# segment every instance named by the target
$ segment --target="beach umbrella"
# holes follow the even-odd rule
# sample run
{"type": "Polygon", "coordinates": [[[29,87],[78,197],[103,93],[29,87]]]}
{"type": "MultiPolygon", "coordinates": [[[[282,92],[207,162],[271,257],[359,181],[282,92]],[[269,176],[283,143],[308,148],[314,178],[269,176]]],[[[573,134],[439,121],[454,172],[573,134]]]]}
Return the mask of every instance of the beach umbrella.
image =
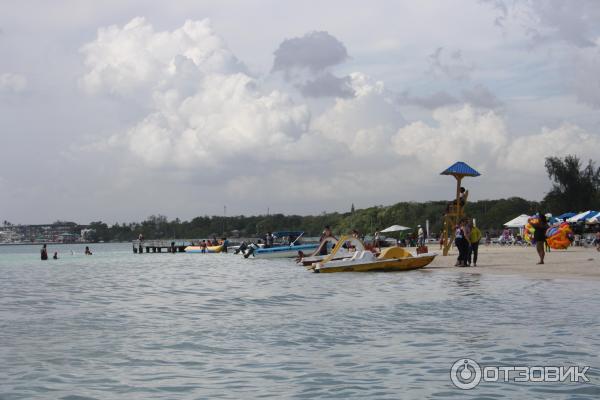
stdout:
{"type": "Polygon", "coordinates": [[[403,231],[412,230],[412,228],[407,227],[399,225],[393,225],[379,232],[384,233],[403,231]]]}
{"type": "Polygon", "coordinates": [[[572,212],[566,212],[568,213],[564,213],[556,217],[557,218],[561,220],[564,220],[572,217],[576,215],[576,213],[572,212]]]}
{"type": "Polygon", "coordinates": [[[505,227],[510,228],[523,228],[528,222],[529,216],[525,214],[522,214],[504,224],[505,227]]]}
{"type": "Polygon", "coordinates": [[[598,213],[597,211],[593,211],[587,210],[589,211],[582,212],[572,217],[567,219],[567,222],[571,223],[582,222],[592,217],[598,213]]]}
{"type": "Polygon", "coordinates": [[[592,215],[587,219],[586,223],[591,224],[596,224],[600,223],[600,212],[595,213],[597,214],[592,215]]]}

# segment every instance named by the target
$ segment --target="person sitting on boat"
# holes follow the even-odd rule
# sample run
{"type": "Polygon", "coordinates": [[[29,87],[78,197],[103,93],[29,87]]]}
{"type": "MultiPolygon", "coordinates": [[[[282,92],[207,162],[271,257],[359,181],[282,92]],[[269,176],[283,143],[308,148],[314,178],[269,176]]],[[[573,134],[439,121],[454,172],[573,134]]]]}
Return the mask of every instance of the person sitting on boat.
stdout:
{"type": "MultiPolygon", "coordinates": [[[[321,243],[327,238],[333,236],[332,233],[331,229],[329,225],[326,225],[322,234],[319,240],[320,244],[321,243]]],[[[323,245],[320,249],[319,255],[327,255],[328,253],[327,245],[323,245]]]]}
{"type": "Polygon", "coordinates": [[[297,236],[293,235],[290,234],[288,238],[288,245],[292,245],[295,241],[297,238],[297,236]]]}
{"type": "Polygon", "coordinates": [[[274,242],[274,238],[271,232],[269,231],[266,236],[265,239],[265,247],[268,248],[273,247],[274,242]]]}

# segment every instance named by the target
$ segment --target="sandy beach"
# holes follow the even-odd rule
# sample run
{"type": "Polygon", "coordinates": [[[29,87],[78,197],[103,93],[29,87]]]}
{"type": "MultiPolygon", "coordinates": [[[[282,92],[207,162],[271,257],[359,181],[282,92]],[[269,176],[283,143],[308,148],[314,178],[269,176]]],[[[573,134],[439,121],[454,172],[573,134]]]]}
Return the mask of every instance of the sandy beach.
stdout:
{"type": "Polygon", "coordinates": [[[539,259],[534,247],[506,247],[490,245],[491,246],[480,246],[477,267],[458,268],[454,266],[458,254],[456,249],[452,249],[448,257],[442,256],[438,246],[430,247],[430,251],[434,251],[440,254],[428,268],[435,269],[440,268],[475,274],[510,274],[542,279],[567,279],[600,280],[600,253],[595,248],[573,247],[566,250],[554,250],[546,254],[545,265],[536,265],[539,259]]]}

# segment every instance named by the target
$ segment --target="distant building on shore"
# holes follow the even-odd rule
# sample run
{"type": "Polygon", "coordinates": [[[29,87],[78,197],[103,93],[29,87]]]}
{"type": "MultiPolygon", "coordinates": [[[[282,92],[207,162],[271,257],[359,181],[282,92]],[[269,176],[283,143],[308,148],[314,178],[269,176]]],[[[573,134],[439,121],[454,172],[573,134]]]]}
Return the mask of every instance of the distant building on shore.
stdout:
{"type": "Polygon", "coordinates": [[[78,224],[71,222],[62,222],[58,221],[52,224],[21,225],[5,224],[0,228],[0,243],[8,244],[9,243],[70,243],[85,242],[85,237],[81,232],[87,230],[87,226],[78,224]]]}

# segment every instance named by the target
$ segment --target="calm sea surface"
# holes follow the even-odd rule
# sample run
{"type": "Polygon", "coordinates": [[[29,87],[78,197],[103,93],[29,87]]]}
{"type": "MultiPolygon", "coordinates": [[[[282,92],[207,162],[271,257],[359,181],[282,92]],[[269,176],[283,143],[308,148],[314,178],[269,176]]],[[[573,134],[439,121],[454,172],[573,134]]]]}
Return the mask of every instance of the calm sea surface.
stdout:
{"type": "Polygon", "coordinates": [[[424,270],[402,273],[367,273],[313,274],[287,260],[247,260],[231,254],[132,254],[130,245],[93,245],[94,256],[83,256],[83,246],[50,246],[50,255],[58,249],[60,260],[39,261],[39,246],[0,246],[0,399],[221,399],[284,398],[396,399],[401,398],[600,398],[600,285],[597,281],[537,280],[516,277],[482,276],[439,270],[424,270]],[[452,362],[467,356],[484,365],[589,365],[592,384],[532,383],[481,383],[475,390],[463,391],[453,387],[448,376],[452,362]]]}

